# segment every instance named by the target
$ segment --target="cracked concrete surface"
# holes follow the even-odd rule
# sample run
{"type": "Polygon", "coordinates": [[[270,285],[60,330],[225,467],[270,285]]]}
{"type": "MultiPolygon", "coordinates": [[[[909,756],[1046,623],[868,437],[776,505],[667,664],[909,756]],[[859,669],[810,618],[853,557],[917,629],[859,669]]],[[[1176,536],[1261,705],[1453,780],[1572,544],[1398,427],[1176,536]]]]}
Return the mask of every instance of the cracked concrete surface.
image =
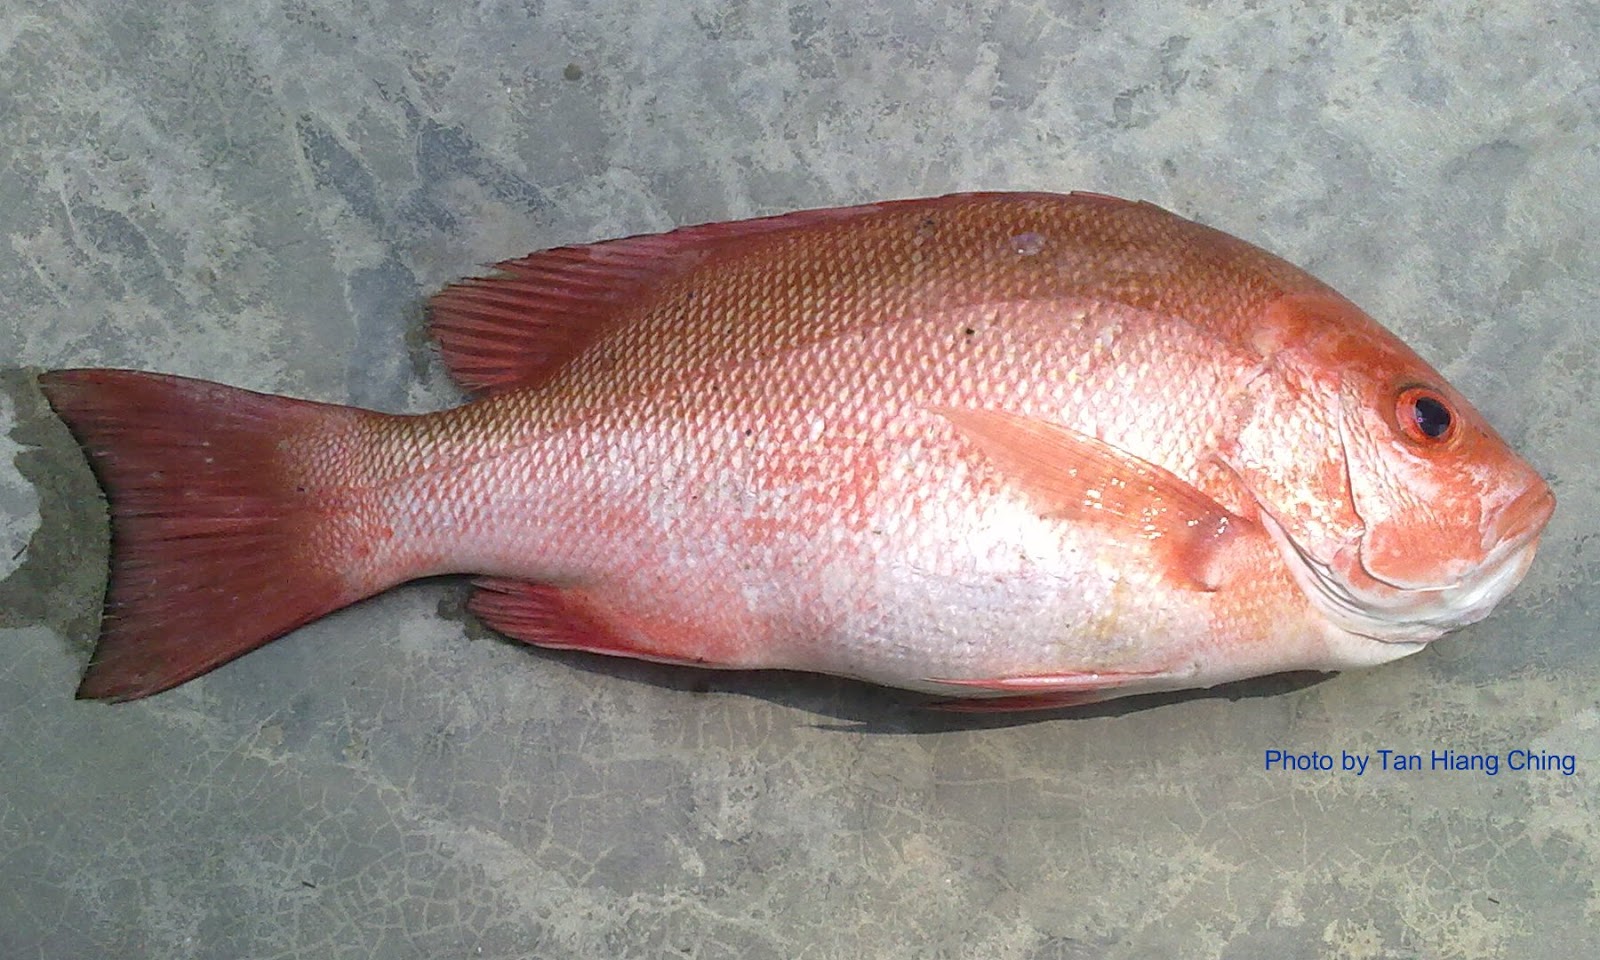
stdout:
{"type": "Polygon", "coordinates": [[[724,2],[149,2],[0,0],[0,357],[0,690],[0,955],[213,957],[1190,958],[1566,958],[1600,953],[1600,715],[1595,583],[1600,579],[1595,265],[1600,258],[1600,16],[1591,4],[1163,3],[724,2]],[[1419,347],[1550,477],[1561,504],[1528,582],[1491,618],[1402,663],[1327,680],[1001,724],[931,716],[900,695],[840,681],[783,675],[735,677],[529,651],[495,638],[462,614],[459,582],[416,583],[326,619],[177,691],[125,707],[73,702],[70,695],[95,631],[106,544],[103,512],[83,461],[33,389],[25,368],[123,365],[392,410],[437,409],[458,399],[417,333],[426,294],[483,263],[551,245],[796,208],[978,188],[1089,189],[1148,199],[1266,246],[1329,280],[1419,347]],[[1576,773],[1267,772],[1263,751],[1506,751],[1521,747],[1575,756],[1576,773]]]}

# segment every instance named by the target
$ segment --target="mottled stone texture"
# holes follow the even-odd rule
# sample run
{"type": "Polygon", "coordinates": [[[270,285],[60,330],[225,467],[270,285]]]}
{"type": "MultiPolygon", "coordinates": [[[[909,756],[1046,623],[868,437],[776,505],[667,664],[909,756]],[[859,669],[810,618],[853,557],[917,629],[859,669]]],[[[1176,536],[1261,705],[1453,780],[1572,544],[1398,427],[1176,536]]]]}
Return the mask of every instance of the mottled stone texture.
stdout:
{"type": "Polygon", "coordinates": [[[1595,585],[1600,576],[1595,263],[1600,262],[1600,23],[1590,3],[1050,3],[577,0],[459,3],[236,0],[200,3],[0,1],[0,358],[0,562],[0,956],[719,958],[1570,958],[1600,953],[1600,724],[1595,585]],[[69,699],[94,628],[105,547],[104,517],[84,464],[27,379],[25,367],[122,364],[391,409],[433,409],[456,399],[418,333],[425,294],[482,263],[552,244],[801,207],[974,188],[1082,188],[1147,198],[1270,247],[1327,278],[1419,346],[1551,477],[1561,504],[1529,582],[1493,617],[1407,662],[1322,683],[1003,724],[930,715],[896,694],[818,678],[717,676],[521,650],[460,615],[461,584],[417,584],[330,618],[175,693],[117,708],[69,699]],[[1520,746],[1575,755],[1578,773],[1267,773],[1263,751],[1506,751],[1520,746]]]}

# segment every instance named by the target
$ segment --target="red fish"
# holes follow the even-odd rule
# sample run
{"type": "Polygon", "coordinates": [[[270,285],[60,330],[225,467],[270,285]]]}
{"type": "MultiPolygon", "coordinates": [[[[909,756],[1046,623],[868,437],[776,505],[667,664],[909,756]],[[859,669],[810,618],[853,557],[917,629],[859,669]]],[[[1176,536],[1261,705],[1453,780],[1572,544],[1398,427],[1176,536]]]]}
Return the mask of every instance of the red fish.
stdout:
{"type": "Polygon", "coordinates": [[[432,300],[431,328],[452,375],[475,399],[451,410],[406,417],[272,396],[191,379],[101,368],[41,375],[45,396],[85,448],[110,501],[114,546],[103,633],[78,695],[124,701],[171,688],[327,613],[413,578],[457,572],[481,576],[470,609],[501,633],[532,644],[706,667],[814,670],[1013,708],[1063,705],[1291,670],[1333,670],[1390,661],[1486,614],[1524,575],[1555,501],[1547,485],[1437,372],[1350,302],[1303,271],[1242,241],[1145,204],[1086,194],[969,194],[800,213],[543,251],[445,289],[432,300]]]}

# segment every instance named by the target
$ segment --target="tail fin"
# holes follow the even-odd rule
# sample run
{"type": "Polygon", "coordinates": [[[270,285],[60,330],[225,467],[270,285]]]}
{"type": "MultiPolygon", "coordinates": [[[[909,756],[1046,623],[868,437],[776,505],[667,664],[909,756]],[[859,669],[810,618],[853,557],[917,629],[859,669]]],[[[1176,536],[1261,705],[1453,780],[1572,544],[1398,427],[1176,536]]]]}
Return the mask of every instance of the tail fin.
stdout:
{"type": "Polygon", "coordinates": [[[339,449],[330,439],[358,431],[365,411],[255,393],[199,380],[121,370],[81,369],[47,372],[38,378],[42,391],[85,450],[108,498],[112,524],[112,559],[101,638],[76,696],[87,699],[131,700],[169,689],[377,590],[351,586],[335,548],[349,537],[330,533],[329,493],[308,476],[307,451],[339,449]]]}

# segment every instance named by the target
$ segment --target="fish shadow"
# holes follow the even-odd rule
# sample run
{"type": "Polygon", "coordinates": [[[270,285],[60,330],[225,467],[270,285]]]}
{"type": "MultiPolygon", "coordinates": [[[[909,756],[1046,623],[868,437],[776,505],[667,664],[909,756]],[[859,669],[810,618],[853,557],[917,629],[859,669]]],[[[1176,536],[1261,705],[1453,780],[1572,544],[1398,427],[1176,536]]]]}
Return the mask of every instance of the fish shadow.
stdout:
{"type": "Polygon", "coordinates": [[[479,624],[476,629],[541,661],[554,661],[576,670],[703,697],[733,696],[762,700],[821,717],[812,726],[817,729],[885,735],[920,735],[1014,727],[1050,721],[1117,717],[1198,700],[1238,701],[1280,696],[1324,683],[1338,674],[1303,671],[1275,674],[1199,689],[1144,694],[1076,706],[1001,712],[967,712],[941,708],[950,700],[847,678],[784,670],[726,671],[655,663],[581,652],[538,648],[504,637],[479,624]]]}
{"type": "Polygon", "coordinates": [[[106,557],[110,532],[105,504],[90,468],[64,424],[53,413],[37,388],[35,368],[0,367],[0,394],[10,406],[13,420],[8,436],[18,449],[13,458],[13,468],[32,489],[39,525],[11,558],[11,570],[0,582],[0,628],[21,628],[44,624],[67,640],[68,651],[80,661],[88,659],[98,633],[105,575],[103,562],[84,563],[84,557],[106,557]]]}

